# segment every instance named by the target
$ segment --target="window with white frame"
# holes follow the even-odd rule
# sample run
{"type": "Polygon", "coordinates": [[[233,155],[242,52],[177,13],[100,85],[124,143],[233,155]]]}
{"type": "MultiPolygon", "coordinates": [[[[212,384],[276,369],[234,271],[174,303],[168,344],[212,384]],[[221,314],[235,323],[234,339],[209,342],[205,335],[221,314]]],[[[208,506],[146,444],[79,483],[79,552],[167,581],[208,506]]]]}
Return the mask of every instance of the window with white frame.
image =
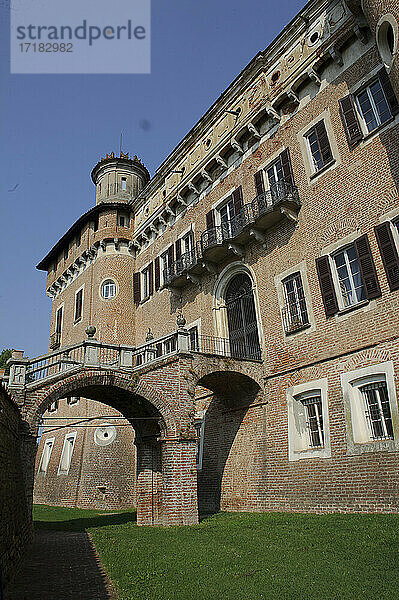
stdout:
{"type": "Polygon", "coordinates": [[[47,471],[54,443],[55,438],[49,438],[51,439],[47,439],[44,443],[42,455],[39,466],[38,472],[41,473],[46,473],[47,471]]]}
{"type": "Polygon", "coordinates": [[[307,142],[310,155],[312,159],[313,172],[314,174],[333,162],[333,156],[324,120],[322,120],[309,130],[305,136],[307,142]]]}
{"type": "Polygon", "coordinates": [[[266,170],[267,180],[268,186],[273,198],[277,198],[283,194],[283,190],[279,184],[285,180],[281,158],[279,157],[276,161],[271,164],[266,170]]]}
{"type": "Polygon", "coordinates": [[[328,412],[327,389],[327,379],[319,380],[297,385],[287,390],[289,450],[289,460],[294,461],[312,457],[327,458],[331,456],[328,412]]]}
{"type": "Polygon", "coordinates": [[[160,257],[160,284],[161,288],[165,283],[166,278],[167,280],[166,274],[168,273],[170,265],[170,256],[169,251],[165,251],[160,257]]]}
{"type": "Polygon", "coordinates": [[[115,282],[111,279],[107,279],[102,283],[101,288],[101,294],[102,298],[106,300],[111,299],[115,297],[117,292],[117,287],[115,282]]]}
{"type": "Polygon", "coordinates": [[[233,218],[235,216],[234,201],[232,196],[229,196],[228,200],[222,206],[218,208],[220,223],[224,232],[229,235],[231,226],[230,222],[233,218]]]}
{"type": "Polygon", "coordinates": [[[67,398],[67,404],[70,405],[75,405],[79,403],[80,397],[71,396],[67,398]]]}
{"type": "Polygon", "coordinates": [[[370,434],[370,439],[374,440],[383,439],[393,439],[393,432],[391,411],[387,386],[385,378],[381,378],[359,386],[358,390],[362,398],[364,411],[370,434]]]}
{"type": "Polygon", "coordinates": [[[347,426],[347,438],[348,454],[352,455],[368,452],[391,450],[398,450],[399,444],[397,424],[399,416],[397,403],[393,364],[391,360],[386,362],[343,373],[341,379],[345,407],[347,426]]]}
{"type": "Polygon", "coordinates": [[[324,443],[323,414],[322,408],[321,393],[318,389],[301,395],[297,398],[303,405],[305,409],[307,431],[309,447],[315,448],[318,447],[323,447],[324,443]]]}
{"type": "Polygon", "coordinates": [[[57,411],[58,407],[58,402],[57,400],[53,402],[49,405],[48,412],[53,413],[57,411]]]}
{"type": "Polygon", "coordinates": [[[74,433],[67,434],[65,438],[62,452],[61,456],[58,470],[58,474],[62,474],[67,475],[69,472],[72,459],[73,451],[75,443],[76,436],[76,432],[72,432],[74,433]]]}
{"type": "Polygon", "coordinates": [[[338,294],[338,298],[341,308],[346,308],[363,301],[367,298],[364,284],[360,270],[358,256],[354,245],[350,245],[342,249],[332,255],[336,285],[338,294]]]}
{"type": "Polygon", "coordinates": [[[182,237],[182,254],[188,253],[192,251],[193,247],[193,232],[191,231],[182,237]]]}
{"type": "Polygon", "coordinates": [[[309,320],[304,291],[301,274],[299,271],[282,280],[282,284],[284,292],[284,306],[282,311],[283,317],[283,321],[285,333],[289,333],[297,331],[309,325],[309,320]]]}
{"type": "Polygon", "coordinates": [[[198,351],[199,349],[199,341],[198,328],[199,327],[195,326],[188,329],[189,337],[189,346],[190,350],[194,351],[198,351]]]}
{"type": "Polygon", "coordinates": [[[127,229],[130,225],[130,219],[128,214],[120,212],[119,214],[118,212],[118,226],[121,227],[127,227],[127,229]]]}
{"type": "Polygon", "coordinates": [[[149,267],[146,267],[141,273],[141,281],[142,299],[147,299],[150,295],[150,271],[149,267]]]}
{"type": "Polygon", "coordinates": [[[79,322],[82,318],[83,304],[83,288],[80,288],[75,294],[75,302],[74,321],[75,323],[79,322]]]}
{"type": "Polygon", "coordinates": [[[368,133],[370,133],[375,129],[391,118],[392,114],[380,80],[377,79],[356,96],[356,102],[360,115],[368,133]]]}

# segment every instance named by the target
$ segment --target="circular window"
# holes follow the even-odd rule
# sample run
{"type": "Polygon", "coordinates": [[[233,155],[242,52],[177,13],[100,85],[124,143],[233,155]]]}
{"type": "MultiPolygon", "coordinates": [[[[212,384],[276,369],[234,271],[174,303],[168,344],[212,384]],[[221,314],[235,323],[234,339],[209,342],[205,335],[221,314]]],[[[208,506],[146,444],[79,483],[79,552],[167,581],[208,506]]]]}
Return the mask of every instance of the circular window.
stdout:
{"type": "Polygon", "coordinates": [[[377,33],[377,43],[380,54],[386,66],[390,67],[393,61],[393,57],[396,51],[397,41],[397,24],[393,17],[386,14],[378,28],[377,33]]]}
{"type": "Polygon", "coordinates": [[[309,41],[313,44],[317,41],[319,37],[319,33],[316,31],[310,36],[309,41]]]}
{"type": "Polygon", "coordinates": [[[115,440],[117,431],[115,427],[108,423],[104,423],[104,424],[96,428],[94,434],[94,440],[97,446],[105,446],[111,444],[115,440]]]}
{"type": "Polygon", "coordinates": [[[103,299],[111,299],[115,297],[117,293],[117,288],[116,284],[113,280],[109,279],[107,279],[102,283],[101,288],[101,295],[103,299]]]}

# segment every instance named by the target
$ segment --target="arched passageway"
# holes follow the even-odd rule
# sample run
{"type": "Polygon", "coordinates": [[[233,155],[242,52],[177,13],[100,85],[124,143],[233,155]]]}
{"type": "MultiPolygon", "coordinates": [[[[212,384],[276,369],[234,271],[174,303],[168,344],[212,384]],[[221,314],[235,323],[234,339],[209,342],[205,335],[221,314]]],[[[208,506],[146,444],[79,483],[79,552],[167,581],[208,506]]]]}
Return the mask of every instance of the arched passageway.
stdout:
{"type": "Polygon", "coordinates": [[[258,497],[258,480],[261,475],[263,466],[262,459],[265,453],[264,408],[263,396],[259,385],[253,378],[238,372],[228,371],[213,371],[203,375],[199,380],[196,390],[196,401],[197,413],[202,415],[201,439],[200,449],[201,453],[198,472],[198,506],[201,515],[214,513],[220,510],[255,510],[258,497]]]}
{"type": "MultiPolygon", "coordinates": [[[[101,402],[112,407],[121,413],[134,429],[137,452],[137,477],[136,484],[137,524],[142,525],[168,525],[196,523],[198,519],[195,464],[196,442],[194,427],[190,432],[188,415],[176,413],[171,399],[167,400],[157,391],[143,381],[133,381],[124,374],[98,370],[66,376],[55,383],[27,392],[25,402],[25,422],[33,441],[36,437],[42,414],[53,402],[68,396],[78,396],[101,402]]],[[[29,480],[28,493],[32,493],[36,444],[31,443],[26,456],[26,476],[29,480]]]]}

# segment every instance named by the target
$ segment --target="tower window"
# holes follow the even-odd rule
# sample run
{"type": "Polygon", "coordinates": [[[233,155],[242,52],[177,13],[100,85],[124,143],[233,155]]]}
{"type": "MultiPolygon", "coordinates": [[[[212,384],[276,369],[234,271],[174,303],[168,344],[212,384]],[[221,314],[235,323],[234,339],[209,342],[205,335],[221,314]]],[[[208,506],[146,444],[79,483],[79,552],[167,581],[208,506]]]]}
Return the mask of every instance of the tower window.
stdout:
{"type": "Polygon", "coordinates": [[[117,292],[117,289],[116,284],[113,280],[109,279],[102,283],[101,290],[101,295],[103,299],[111,299],[115,297],[117,292]]]}
{"type": "Polygon", "coordinates": [[[122,177],[121,180],[121,189],[122,191],[126,191],[127,189],[127,181],[126,177],[122,177]]]}

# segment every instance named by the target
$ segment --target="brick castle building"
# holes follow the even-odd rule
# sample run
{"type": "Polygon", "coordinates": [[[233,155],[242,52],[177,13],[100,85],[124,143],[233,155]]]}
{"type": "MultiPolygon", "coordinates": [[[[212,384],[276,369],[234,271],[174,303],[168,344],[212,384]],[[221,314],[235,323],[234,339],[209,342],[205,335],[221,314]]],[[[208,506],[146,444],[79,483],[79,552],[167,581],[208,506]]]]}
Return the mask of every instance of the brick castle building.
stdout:
{"type": "Polygon", "coordinates": [[[271,44],[248,64],[151,177],[137,157],[106,155],[91,172],[98,202],[71,227],[38,267],[48,272],[47,292],[52,298],[51,353],[32,361],[13,356],[10,387],[34,438],[41,415],[58,398],[77,396],[100,401],[119,411],[135,429],[137,452],[136,494],[139,524],[195,523],[199,512],[221,510],[368,511],[398,511],[399,422],[398,401],[399,346],[398,300],[399,288],[399,149],[398,8],[394,0],[311,0],[271,44]]]}

